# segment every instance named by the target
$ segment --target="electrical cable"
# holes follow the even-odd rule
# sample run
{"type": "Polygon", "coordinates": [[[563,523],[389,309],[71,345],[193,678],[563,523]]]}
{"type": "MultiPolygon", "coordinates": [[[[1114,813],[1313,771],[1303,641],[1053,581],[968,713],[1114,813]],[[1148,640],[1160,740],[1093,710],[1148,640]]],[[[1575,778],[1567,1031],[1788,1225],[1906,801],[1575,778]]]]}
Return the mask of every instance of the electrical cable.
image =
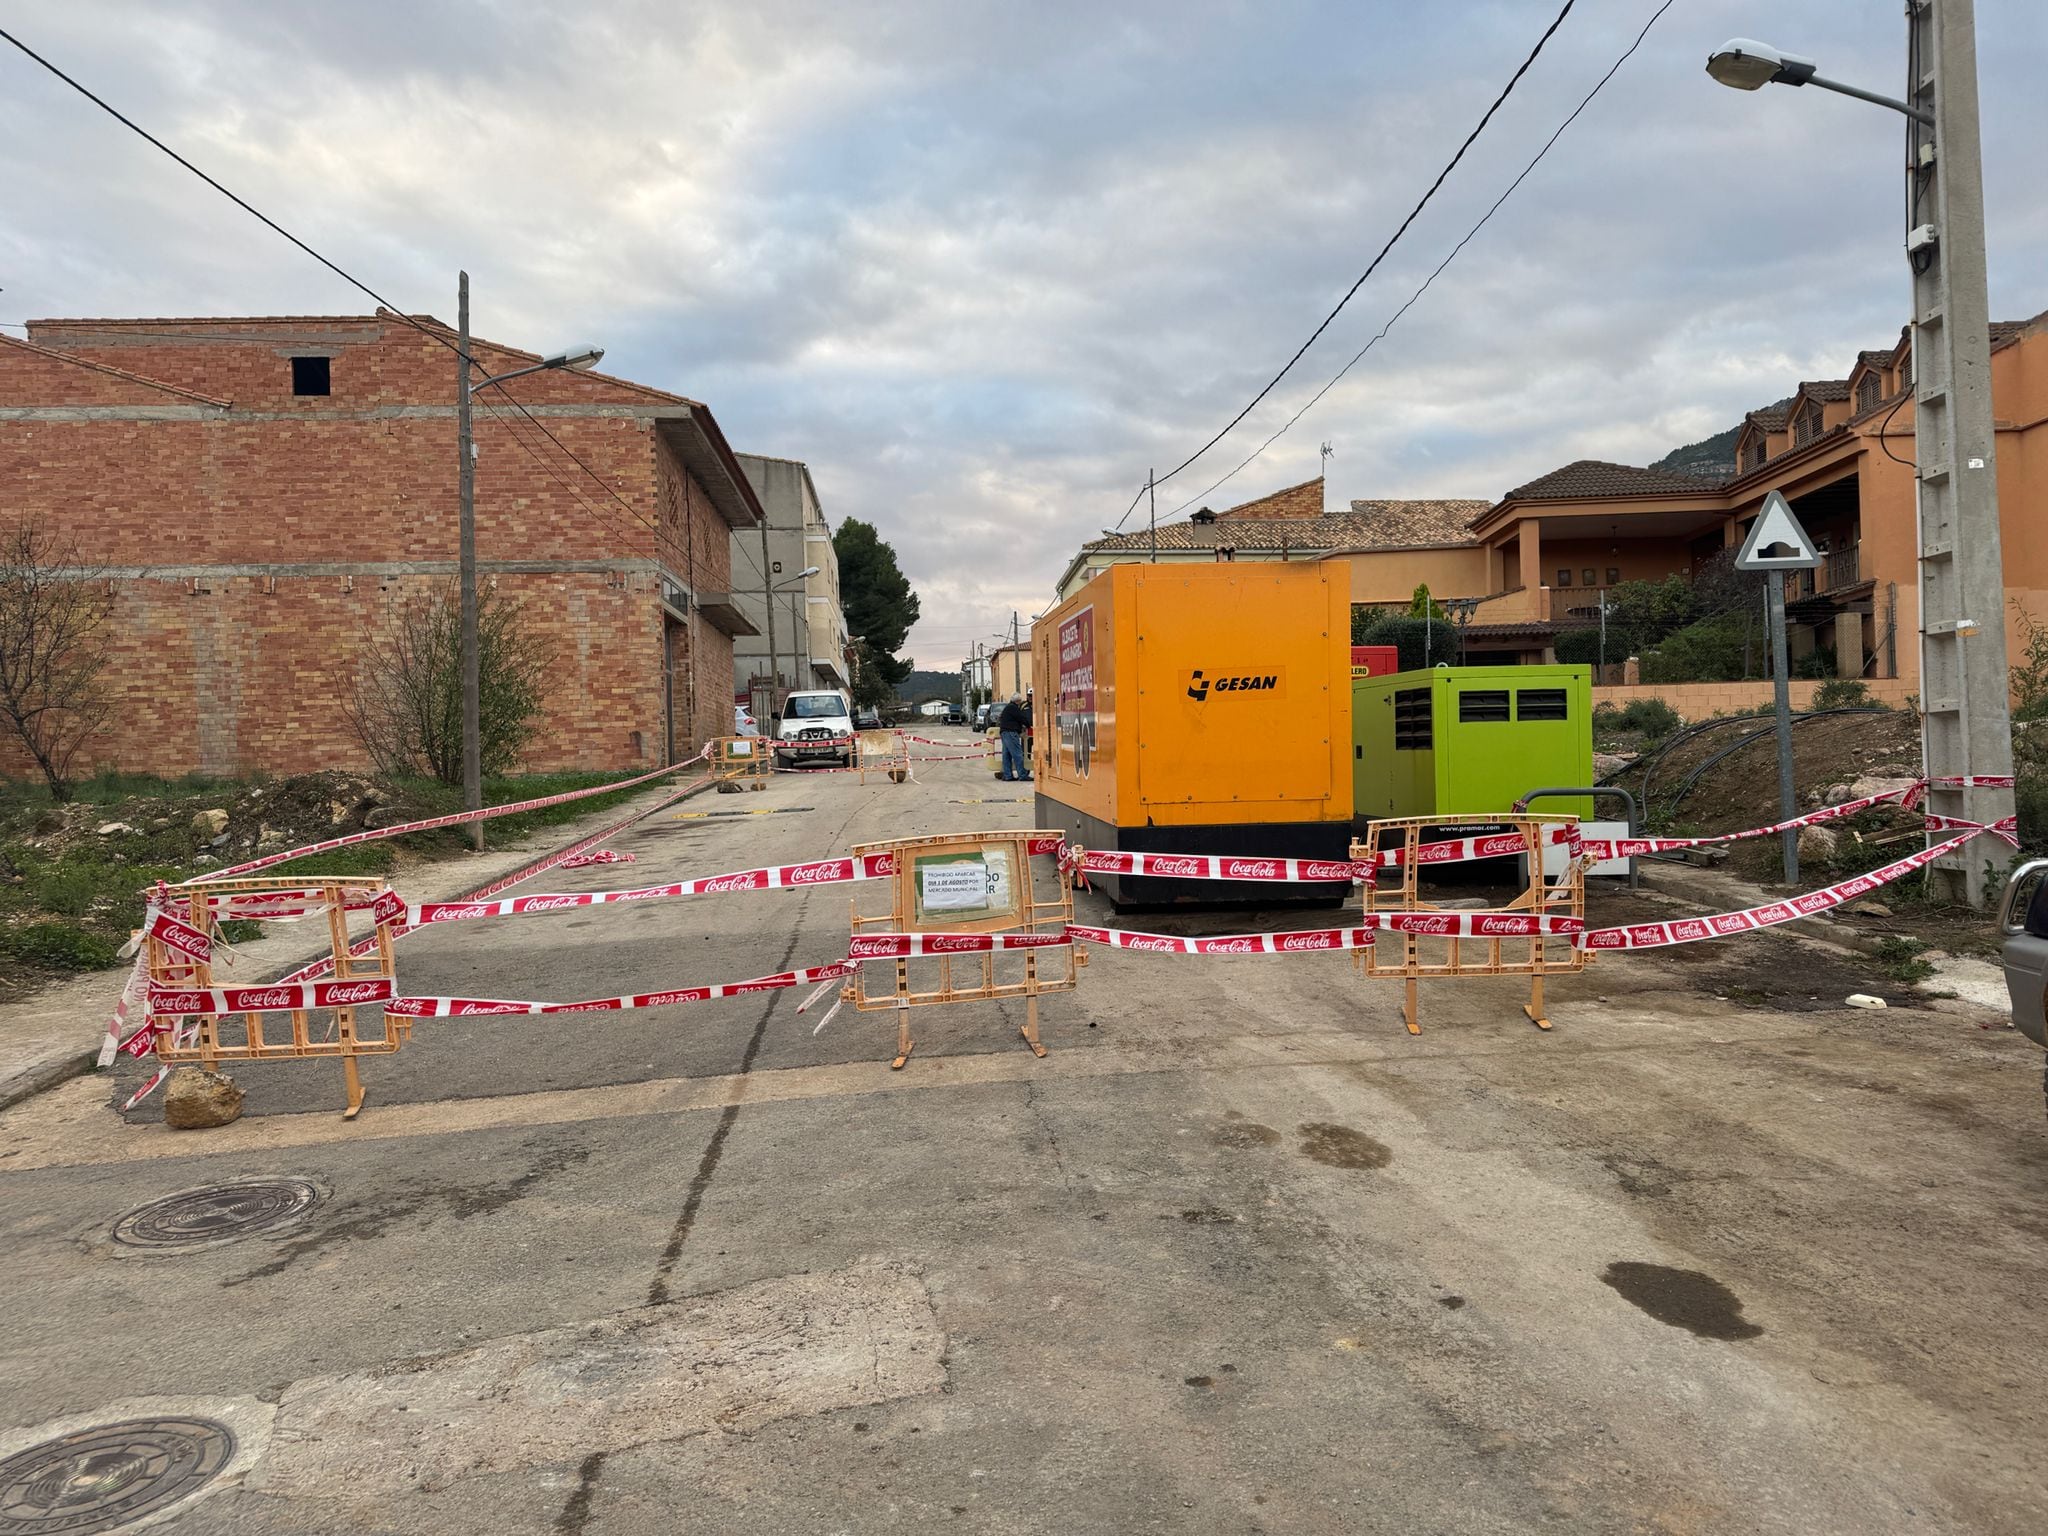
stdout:
{"type": "MultiPolygon", "coordinates": [[[[1367,267],[1287,362],[1230,421],[1200,448],[1167,473],[1147,482],[1152,488],[1172,479],[1222,440],[1280,383],[1338,316],[1367,279],[1371,277],[1466,154],[1572,10],[1575,0],[1567,0],[1528,54],[1444,167],[1367,267]]],[[[1116,526],[1119,530],[1137,504],[1135,500],[1116,526]]]]}
{"type": "Polygon", "coordinates": [[[1211,494],[1255,461],[1326,395],[1391,329],[1417,301],[1543,160],[1556,142],[1637,50],[1656,23],[1676,0],[1664,0],[1628,47],[1544,143],[1532,159],[1402,305],[1350,360],[1270,437],[1228,473],[1167,515],[1175,517],[1211,494]]]}

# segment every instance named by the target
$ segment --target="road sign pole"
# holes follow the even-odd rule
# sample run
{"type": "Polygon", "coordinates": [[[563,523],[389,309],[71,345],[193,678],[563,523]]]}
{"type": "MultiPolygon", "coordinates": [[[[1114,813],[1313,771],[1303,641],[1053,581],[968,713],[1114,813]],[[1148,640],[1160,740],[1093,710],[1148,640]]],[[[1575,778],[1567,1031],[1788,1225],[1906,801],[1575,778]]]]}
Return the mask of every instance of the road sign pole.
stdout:
{"type": "MultiPolygon", "coordinates": [[[[1769,634],[1772,648],[1781,821],[1791,820],[1797,813],[1791,726],[1788,648],[1783,574],[1769,570],[1764,577],[1767,589],[1769,634]]],[[[1787,830],[1781,834],[1785,883],[1798,882],[1798,830],[1787,830]]]]}

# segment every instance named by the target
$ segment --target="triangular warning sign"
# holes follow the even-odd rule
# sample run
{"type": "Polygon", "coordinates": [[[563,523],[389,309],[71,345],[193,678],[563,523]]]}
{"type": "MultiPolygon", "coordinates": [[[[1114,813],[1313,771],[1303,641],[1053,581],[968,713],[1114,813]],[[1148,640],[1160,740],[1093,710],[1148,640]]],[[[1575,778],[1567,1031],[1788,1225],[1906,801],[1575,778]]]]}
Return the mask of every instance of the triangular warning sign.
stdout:
{"type": "Polygon", "coordinates": [[[1747,571],[1808,569],[1822,565],[1822,558],[1781,493],[1774,490],[1768,493],[1735,562],[1737,569],[1747,571]]]}

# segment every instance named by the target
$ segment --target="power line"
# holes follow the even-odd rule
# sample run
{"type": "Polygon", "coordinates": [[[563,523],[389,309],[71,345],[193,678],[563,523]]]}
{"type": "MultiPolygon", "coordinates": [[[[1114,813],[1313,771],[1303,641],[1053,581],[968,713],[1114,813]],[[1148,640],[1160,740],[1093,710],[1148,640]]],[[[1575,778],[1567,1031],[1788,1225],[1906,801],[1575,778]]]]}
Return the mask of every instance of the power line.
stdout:
{"type": "MultiPolygon", "coordinates": [[[[374,301],[392,315],[461,357],[461,348],[435,327],[425,325],[243,199],[4,28],[0,28],[0,37],[92,103],[276,233],[374,301]]],[[[500,392],[559,450],[652,532],[655,527],[500,384],[500,392]]]]}
{"type": "Polygon", "coordinates": [[[1198,503],[1250,465],[1290,429],[1343,378],[1388,333],[1396,322],[1412,307],[1546,156],[1551,148],[1640,46],[1649,32],[1676,0],[1664,0],[1628,47],[1549,137],[1531,160],[1419,286],[1354,356],[1270,437],[1224,476],[1173,510],[1172,517],[1198,503]]]}
{"type": "MultiPolygon", "coordinates": [[[[593,503],[536,448],[514,428],[512,421],[487,401],[480,398],[475,403],[507,432],[508,436],[539,463],[606,531],[629,545],[633,542],[632,534],[619,526],[598,504],[593,503]]],[[[647,524],[649,532],[655,531],[652,525],[647,524]]]]}
{"type": "MultiPolygon", "coordinates": [[[[1155,487],[1175,477],[1223,439],[1274,389],[1336,318],[1367,279],[1371,277],[1446,180],[1535,61],[1574,6],[1575,0],[1567,0],[1528,54],[1444,167],[1367,267],[1289,360],[1221,430],[1181,463],[1149,483],[1155,487]]],[[[1119,530],[1138,504],[1136,498],[1116,526],[1119,530]]]]}

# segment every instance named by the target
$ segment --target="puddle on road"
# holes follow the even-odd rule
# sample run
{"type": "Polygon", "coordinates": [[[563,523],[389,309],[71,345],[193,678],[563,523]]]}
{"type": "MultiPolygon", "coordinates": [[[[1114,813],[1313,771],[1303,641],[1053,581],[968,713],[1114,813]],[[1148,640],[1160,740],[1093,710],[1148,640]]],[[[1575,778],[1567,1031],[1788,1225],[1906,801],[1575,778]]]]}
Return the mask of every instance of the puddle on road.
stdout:
{"type": "Polygon", "coordinates": [[[1301,1138],[1299,1150],[1306,1157],[1328,1166],[1345,1169],[1378,1169],[1387,1166],[1393,1159],[1393,1152],[1382,1143],[1350,1127],[1328,1123],[1310,1123],[1298,1127],[1301,1138]]]}
{"type": "Polygon", "coordinates": [[[1633,1305],[1663,1324],[1684,1329],[1700,1337],[1721,1340],[1738,1340],[1756,1337],[1764,1331],[1761,1326],[1742,1321],[1743,1302],[1722,1283],[1700,1272],[1632,1261],[1610,1262],[1601,1279],[1633,1305]]]}

